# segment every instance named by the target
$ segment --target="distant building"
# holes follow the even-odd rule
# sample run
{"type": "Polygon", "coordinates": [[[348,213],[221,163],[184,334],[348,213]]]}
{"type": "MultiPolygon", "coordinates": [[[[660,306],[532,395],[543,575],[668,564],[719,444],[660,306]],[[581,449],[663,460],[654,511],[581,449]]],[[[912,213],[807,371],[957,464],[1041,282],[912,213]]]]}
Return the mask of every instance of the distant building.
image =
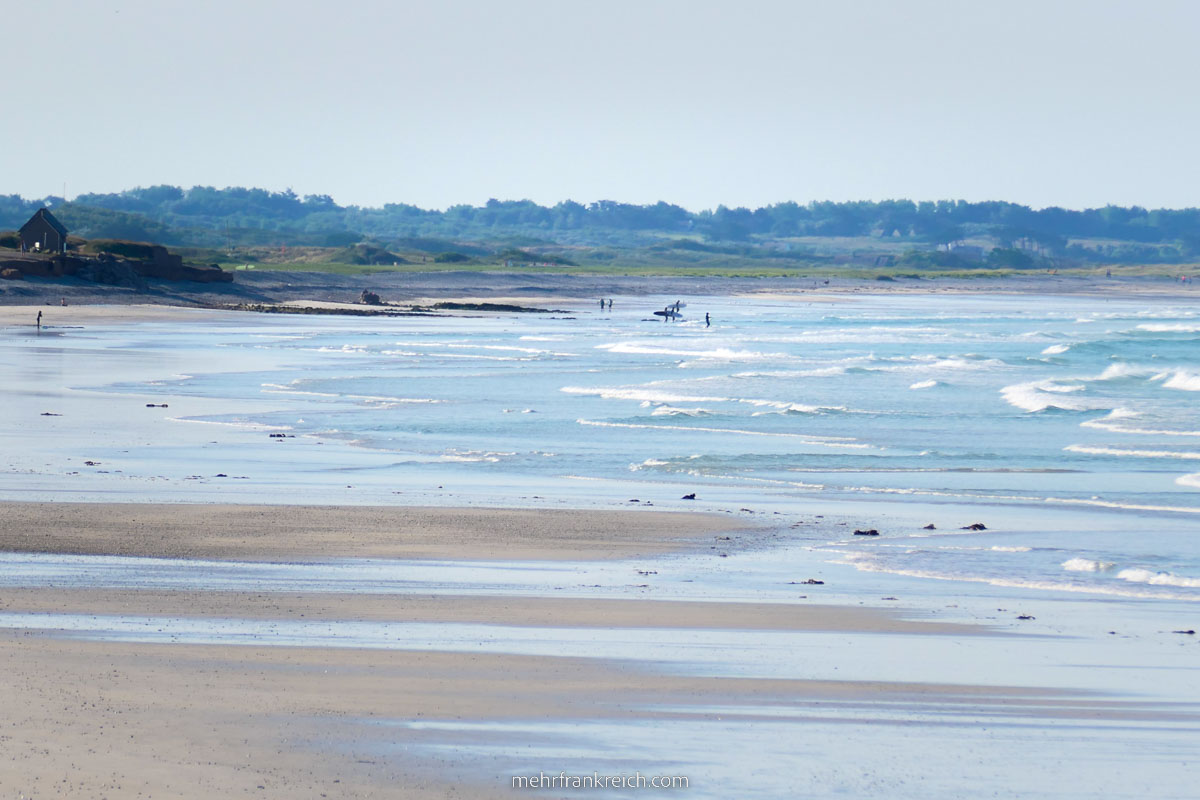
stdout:
{"type": "Polygon", "coordinates": [[[20,228],[19,235],[22,249],[26,251],[35,251],[63,253],[66,249],[66,243],[68,231],[47,209],[41,208],[20,228]]]}

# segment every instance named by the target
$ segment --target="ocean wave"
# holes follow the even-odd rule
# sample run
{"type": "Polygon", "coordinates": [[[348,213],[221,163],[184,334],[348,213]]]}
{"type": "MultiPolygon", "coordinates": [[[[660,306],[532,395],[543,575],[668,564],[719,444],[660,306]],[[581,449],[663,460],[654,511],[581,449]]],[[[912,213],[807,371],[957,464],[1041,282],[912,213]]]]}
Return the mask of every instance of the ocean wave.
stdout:
{"type": "Polygon", "coordinates": [[[1200,460],[1200,452],[1153,450],[1130,449],[1098,446],[1070,445],[1064,447],[1064,451],[1096,455],[1111,455],[1147,458],[1173,458],[1195,460],[1200,460]]]}
{"type": "Polygon", "coordinates": [[[1183,576],[1179,576],[1169,572],[1157,572],[1141,568],[1130,568],[1119,571],[1115,577],[1133,583],[1140,583],[1158,586],[1168,586],[1184,588],[1200,588],[1200,578],[1195,578],[1183,576]]]}
{"type": "Polygon", "coordinates": [[[1200,391],[1200,374],[1184,370],[1177,370],[1166,377],[1162,385],[1166,388],[1189,391],[1200,391]]]}
{"type": "Polygon", "coordinates": [[[1159,370],[1125,362],[1110,364],[1100,375],[1084,380],[1097,381],[1112,381],[1129,379],[1144,378],[1155,375],[1159,370]]]}
{"type": "Polygon", "coordinates": [[[444,401],[431,398],[407,398],[384,396],[347,394],[332,392],[321,392],[297,389],[289,386],[271,383],[261,384],[263,393],[323,397],[338,399],[358,400],[375,403],[406,404],[436,404],[444,401]]]}
{"type": "MultiPolygon", "coordinates": [[[[829,377],[839,376],[847,373],[847,367],[841,365],[816,368],[795,370],[753,371],[734,373],[728,377],[745,379],[758,378],[796,378],[829,377]]],[[[713,376],[708,378],[700,378],[692,380],[710,380],[716,378],[724,378],[724,376],[713,376]]]]}
{"type": "Polygon", "coordinates": [[[911,384],[909,388],[915,390],[932,388],[940,384],[938,380],[926,380],[911,384]]]}
{"type": "Polygon", "coordinates": [[[998,545],[990,547],[990,550],[996,552],[1021,553],[1030,552],[1032,548],[1025,546],[1005,546],[998,545]]]}
{"type": "Polygon", "coordinates": [[[843,406],[813,406],[787,401],[707,395],[691,395],[640,387],[589,387],[568,386],[559,388],[561,392],[568,394],[597,396],[603,399],[627,400],[639,402],[644,405],[687,403],[736,403],[776,409],[779,413],[811,414],[834,413],[871,413],[869,412],[852,412],[843,406]]]}
{"type": "Polygon", "coordinates": [[[1190,323],[1149,323],[1136,326],[1138,330],[1157,333],[1200,333],[1200,324],[1190,323]]]}
{"type": "MultiPolygon", "coordinates": [[[[1041,590],[1149,599],[1200,601],[1200,596],[1162,591],[1157,592],[1143,590],[1125,589],[1109,584],[1090,583],[1086,584],[1064,583],[1016,578],[999,578],[968,575],[945,574],[931,571],[896,568],[879,564],[866,554],[850,553],[845,555],[837,562],[848,564],[861,571],[874,572],[937,580],[979,583],[998,587],[1041,590]]],[[[1153,584],[1160,587],[1168,584],[1153,584]]]]}
{"type": "Polygon", "coordinates": [[[652,416],[683,416],[694,417],[711,416],[712,412],[702,408],[682,408],[666,405],[660,405],[652,411],[652,416]]]}
{"type": "Polygon", "coordinates": [[[1063,384],[1053,380],[1041,380],[1005,386],[1000,391],[1002,398],[1011,405],[1027,412],[1034,413],[1051,410],[1074,411],[1098,410],[1109,407],[1101,401],[1067,397],[1066,395],[1079,391],[1076,385],[1063,384]]]}
{"type": "Polygon", "coordinates": [[[680,426],[614,422],[582,419],[576,419],[577,424],[586,426],[671,431],[684,433],[703,432],[798,439],[804,443],[838,449],[877,449],[873,445],[857,442],[836,440],[832,437],[815,437],[802,434],[693,426],[680,426]]]}
{"type": "Polygon", "coordinates": [[[1041,351],[1041,355],[1059,355],[1065,353],[1070,350],[1070,345],[1060,344],[1056,344],[1047,347],[1041,351]]]}
{"type": "Polygon", "coordinates": [[[1200,488],[1200,473],[1193,473],[1178,477],[1174,482],[1178,485],[1193,488],[1200,488]]]}
{"type": "Polygon", "coordinates": [[[690,349],[674,348],[636,342],[618,342],[596,345],[596,349],[606,350],[611,353],[624,354],[672,356],[728,361],[752,361],[772,359],[788,359],[788,355],[784,353],[768,353],[746,350],[736,350],[728,348],[700,349],[690,349]]]}
{"type": "Polygon", "coordinates": [[[1106,417],[1081,422],[1079,426],[1101,429],[1113,432],[1137,435],[1193,437],[1200,437],[1200,431],[1190,431],[1136,427],[1120,424],[1118,420],[1140,417],[1141,413],[1125,408],[1114,408],[1106,417]]]}
{"type": "Polygon", "coordinates": [[[254,431],[286,431],[293,430],[292,426],[284,425],[274,425],[244,421],[227,421],[180,417],[167,417],[168,421],[222,426],[254,431]]]}
{"type": "Polygon", "coordinates": [[[1079,557],[1075,557],[1063,562],[1061,565],[1065,570],[1079,572],[1099,572],[1109,570],[1116,566],[1114,562],[1103,562],[1079,557]]]}

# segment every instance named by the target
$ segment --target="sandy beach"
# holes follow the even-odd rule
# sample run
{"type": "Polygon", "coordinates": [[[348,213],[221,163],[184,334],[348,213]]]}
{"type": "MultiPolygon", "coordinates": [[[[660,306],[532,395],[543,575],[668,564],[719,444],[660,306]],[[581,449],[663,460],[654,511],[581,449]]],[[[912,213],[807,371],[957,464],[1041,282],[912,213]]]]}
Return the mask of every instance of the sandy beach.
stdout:
{"type": "MultiPolygon", "coordinates": [[[[954,703],[1037,703],[1045,714],[1076,713],[1079,702],[1046,692],[960,685],[700,678],[655,674],[628,665],[563,658],[343,649],[168,645],[75,641],[9,630],[0,639],[0,673],[9,725],[0,785],[28,796],[197,797],[441,797],[506,795],[503,766],[495,776],[419,758],[397,761],[371,758],[367,721],[375,719],[544,719],[633,713],[645,701],[687,703],[895,699],[919,697],[954,703]]],[[[0,523],[0,550],[23,552],[83,553],[226,559],[329,559],[366,556],[495,558],[505,551],[526,558],[614,557],[695,545],[698,539],[733,531],[729,520],[701,515],[454,510],[6,503],[0,523]]],[[[896,613],[862,608],[539,598],[212,593],[31,589],[6,590],[0,598],[3,612],[67,612],[106,615],[203,616],[268,619],[375,620],[590,627],[747,628],[961,636],[980,632],[967,626],[906,620],[896,613]]]]}
{"type": "MultiPolygon", "coordinates": [[[[1151,706],[1035,687],[888,680],[885,668],[877,680],[746,679],[665,673],[621,660],[380,649],[82,641],[49,631],[9,629],[0,634],[0,686],[6,700],[5,757],[0,767],[0,785],[16,797],[470,797],[512,796],[507,780],[513,762],[436,756],[416,746],[420,729],[389,732],[383,738],[402,753],[381,757],[379,723],[395,720],[620,720],[622,724],[672,717],[688,706],[704,719],[714,707],[795,707],[815,710],[831,704],[913,704],[951,714],[993,708],[995,713],[1067,719],[1138,720],[1170,718],[1151,706]]],[[[0,506],[0,550],[11,553],[82,553],[193,559],[312,560],[370,556],[477,559],[513,554],[525,559],[609,558],[698,547],[714,536],[737,533],[729,519],[697,514],[538,512],[470,509],[282,508],[248,506],[6,503],[0,506]]],[[[774,630],[855,637],[885,635],[961,640],[990,633],[983,627],[916,619],[896,611],[852,606],[490,596],[208,592],[25,587],[0,592],[0,612],[269,620],[372,621],[597,628],[774,630]]]]}
{"type": "MultiPolygon", "coordinates": [[[[0,690],[5,698],[0,790],[15,797],[515,797],[511,776],[539,770],[692,773],[696,797],[736,796],[745,764],[758,782],[745,796],[895,797],[899,785],[948,797],[982,781],[1053,795],[1065,759],[1081,792],[1139,782],[1130,753],[1160,751],[1197,730],[1186,606],[1120,608],[1125,616],[1020,591],[918,590],[907,579],[862,572],[805,549],[843,538],[892,544],[891,535],[921,536],[932,515],[949,536],[978,517],[971,502],[930,506],[877,523],[884,535],[853,537],[865,505],[836,506],[806,483],[800,495],[702,483],[698,500],[680,499],[691,483],[630,480],[655,463],[621,451],[690,409],[640,407],[604,418],[626,440],[594,440],[598,427],[570,428],[569,438],[623,461],[618,477],[599,481],[572,462],[554,467],[553,484],[513,479],[502,467],[517,447],[468,443],[405,462],[433,424],[415,424],[411,447],[379,447],[322,434],[269,438],[324,410],[329,387],[296,386],[258,372],[325,353],[316,347],[265,358],[257,343],[289,341],[290,329],[256,328],[245,313],[151,305],[49,305],[43,334],[65,340],[62,349],[27,336],[33,305],[0,305],[0,331],[12,337],[14,419],[5,467],[11,484],[0,512],[0,690]],[[153,349],[172,322],[224,325],[236,350],[153,349]],[[240,356],[251,388],[246,401],[207,400],[190,389],[191,374],[222,373],[240,356]],[[496,463],[493,495],[445,465],[496,463]],[[309,404],[261,424],[247,413],[274,413],[294,389],[309,404]]],[[[751,393],[744,420],[701,419],[693,433],[732,436],[732,455],[766,453],[775,441],[798,464],[815,453],[868,450],[836,428],[807,437],[789,429],[797,410],[759,417],[774,406],[751,393]]],[[[538,356],[569,359],[564,329],[538,330],[472,351],[477,361],[534,374],[538,356]]],[[[450,402],[404,387],[349,395],[348,408],[379,411],[381,428],[450,402]]],[[[949,539],[944,552],[1018,555],[1038,549],[1033,530],[1005,529],[993,507],[986,544],[949,539]]],[[[495,399],[488,425],[536,424],[576,395],[559,391],[564,378],[532,403],[495,399]]],[[[742,282],[766,303],[839,305],[865,282],[803,297],[795,286],[742,282]]],[[[474,293],[464,277],[454,296],[562,307],[565,291],[474,293]]],[[[380,347],[415,348],[421,328],[391,333],[380,347]]],[[[430,349],[460,359],[474,341],[446,340],[430,349]]],[[[356,359],[360,351],[335,340],[329,357],[356,359]]],[[[1161,763],[1178,784],[1185,759],[1161,763]]],[[[691,462],[703,448],[688,442],[676,455],[691,462]]],[[[706,357],[690,344],[676,347],[682,360],[706,357]]],[[[907,537],[900,553],[934,541],[907,537]]],[[[635,281],[638,292],[677,288],[635,281]]],[[[681,481],[704,479],[702,464],[681,481]]],[[[412,297],[438,296],[419,284],[412,297]]]]}

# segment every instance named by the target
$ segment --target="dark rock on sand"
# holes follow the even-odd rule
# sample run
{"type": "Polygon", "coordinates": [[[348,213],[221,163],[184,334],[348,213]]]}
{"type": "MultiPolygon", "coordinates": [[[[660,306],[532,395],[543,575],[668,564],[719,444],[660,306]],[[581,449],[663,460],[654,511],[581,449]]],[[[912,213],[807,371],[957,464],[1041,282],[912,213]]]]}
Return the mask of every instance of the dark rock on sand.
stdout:
{"type": "Polygon", "coordinates": [[[688,500],[694,500],[697,498],[695,493],[684,494],[681,499],[688,500]]]}
{"type": "Polygon", "coordinates": [[[960,530],[981,531],[988,530],[984,524],[980,523],[974,523],[964,527],[960,530]]]}
{"type": "Polygon", "coordinates": [[[868,529],[866,530],[855,530],[853,535],[858,536],[880,536],[879,532],[875,529],[868,529]]]}
{"type": "Polygon", "coordinates": [[[923,527],[924,530],[935,530],[936,526],[935,525],[931,523],[923,527]]]}

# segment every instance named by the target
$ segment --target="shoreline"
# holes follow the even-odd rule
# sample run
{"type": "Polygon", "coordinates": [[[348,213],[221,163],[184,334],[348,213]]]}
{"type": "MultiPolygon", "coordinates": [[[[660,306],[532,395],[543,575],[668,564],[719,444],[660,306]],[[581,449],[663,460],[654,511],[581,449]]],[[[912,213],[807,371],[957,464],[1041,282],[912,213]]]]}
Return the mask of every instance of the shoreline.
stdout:
{"type": "Polygon", "coordinates": [[[857,295],[938,294],[1001,294],[1193,300],[1200,299],[1200,288],[1162,276],[1049,275],[1042,273],[1000,276],[872,279],[829,277],[755,278],[678,276],[600,275],[559,273],[469,272],[387,273],[348,275],[306,272],[239,273],[233,284],[153,284],[145,290],[48,279],[0,282],[0,326],[25,321],[19,309],[49,306],[54,309],[98,306],[138,308],[140,320],[157,319],[154,308],[203,309],[218,313],[239,311],[238,306],[281,307],[292,313],[309,306],[317,313],[335,313],[340,305],[348,316],[382,316],[415,313],[420,316],[520,312],[491,310],[447,309],[430,312],[427,306],[441,302],[472,304],[503,303],[552,312],[565,303],[579,303],[581,311],[587,312],[597,296],[636,298],[761,295],[798,299],[836,301],[857,295]],[[364,289],[381,295],[385,306],[361,305],[357,300],[364,289]]]}

